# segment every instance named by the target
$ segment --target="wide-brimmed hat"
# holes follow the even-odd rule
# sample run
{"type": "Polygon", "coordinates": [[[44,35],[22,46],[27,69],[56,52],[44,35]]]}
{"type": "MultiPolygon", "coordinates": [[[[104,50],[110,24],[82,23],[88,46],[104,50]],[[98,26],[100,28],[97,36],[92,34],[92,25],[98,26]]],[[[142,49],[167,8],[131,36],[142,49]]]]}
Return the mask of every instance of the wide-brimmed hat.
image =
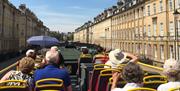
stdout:
{"type": "Polygon", "coordinates": [[[126,59],[126,53],[122,52],[120,49],[116,49],[112,51],[109,53],[109,59],[107,63],[105,63],[112,66],[112,68],[116,68],[119,64],[125,63],[129,60],[126,59]]]}
{"type": "Polygon", "coordinates": [[[170,58],[171,59],[166,60],[163,67],[164,69],[164,73],[175,73],[180,72],[180,61],[170,58]]]}

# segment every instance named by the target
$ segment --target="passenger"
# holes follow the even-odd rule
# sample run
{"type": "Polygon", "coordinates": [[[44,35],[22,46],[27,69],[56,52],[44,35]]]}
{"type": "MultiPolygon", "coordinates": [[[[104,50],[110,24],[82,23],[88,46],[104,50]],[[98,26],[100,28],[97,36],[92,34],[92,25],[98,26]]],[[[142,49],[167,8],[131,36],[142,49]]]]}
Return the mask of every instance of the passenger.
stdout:
{"type": "Polygon", "coordinates": [[[137,57],[130,53],[124,52],[123,53],[120,49],[116,49],[112,51],[109,53],[109,59],[105,64],[113,66],[111,67],[114,68],[118,68],[116,67],[120,64],[124,64],[130,62],[137,62],[138,61],[138,57],[137,57]]]}
{"type": "Polygon", "coordinates": [[[78,60],[78,66],[76,74],[77,74],[78,77],[77,81],[78,79],[76,88],[79,87],[80,78],[81,74],[80,69],[80,64],[83,63],[92,63],[92,56],[93,55],[89,54],[89,50],[86,48],[84,48],[83,47],[82,52],[78,60]]]}
{"type": "Polygon", "coordinates": [[[78,69],[77,69],[77,73],[78,75],[81,75],[79,74],[79,69],[80,69],[80,63],[83,63],[83,61],[84,61],[84,63],[92,63],[92,57],[91,54],[90,55],[87,48],[85,48],[82,50],[82,54],[80,56],[78,60],[78,69]],[[85,62],[85,61],[88,61],[88,62],[85,62]],[[84,59],[84,60],[83,59],[84,59]],[[86,60],[85,60],[86,59],[86,60]]]}
{"type": "Polygon", "coordinates": [[[113,80],[112,84],[111,91],[127,91],[134,88],[142,87],[143,85],[143,81],[144,73],[142,69],[141,70],[140,66],[135,63],[131,62],[130,62],[123,68],[122,73],[113,73],[113,77],[112,75],[113,80]],[[118,82],[119,78],[121,78],[121,77],[127,82],[125,86],[122,88],[117,88],[117,86],[116,86],[118,82]]]}
{"type": "MultiPolygon", "coordinates": [[[[2,77],[1,81],[10,80],[23,80],[27,81],[27,83],[29,87],[32,86],[32,79],[30,75],[27,75],[33,70],[34,66],[34,59],[33,59],[29,57],[26,57],[22,58],[19,62],[19,71],[15,71],[15,70],[10,71],[7,73],[2,77]]],[[[15,86],[14,85],[16,86],[20,86],[22,84],[15,82],[11,82],[6,85],[8,85],[13,86],[11,85],[15,86]]],[[[30,89],[32,89],[31,87],[30,89]]]]}
{"type": "Polygon", "coordinates": [[[98,54],[94,55],[93,59],[93,63],[103,63],[103,64],[107,62],[108,60],[108,56],[106,56],[106,55],[103,48],[102,47],[98,47],[97,49],[97,53],[98,54]]]}
{"type": "Polygon", "coordinates": [[[46,64],[44,60],[47,50],[48,51],[50,50],[46,48],[42,48],[42,49],[38,51],[37,61],[38,59],[38,65],[34,65],[36,66],[36,70],[37,69],[43,68],[46,64]],[[40,61],[39,63],[38,56],[40,60],[40,61]]]}
{"type": "Polygon", "coordinates": [[[89,55],[89,50],[87,48],[83,48],[82,51],[82,55],[81,53],[80,58],[91,58],[92,57],[90,53],[89,55]]]}
{"type": "Polygon", "coordinates": [[[36,53],[35,50],[31,49],[30,49],[26,52],[26,56],[29,57],[33,58],[35,61],[36,57],[36,53]]]}
{"type": "Polygon", "coordinates": [[[58,65],[60,61],[59,58],[59,53],[56,51],[49,51],[46,53],[45,60],[47,64],[47,66],[45,68],[41,69],[35,71],[34,76],[34,82],[35,80],[34,85],[36,81],[47,78],[58,78],[63,80],[64,82],[65,91],[72,91],[72,88],[69,74],[68,73],[65,69],[61,68],[63,69],[59,69],[59,65],[58,65]]]}
{"type": "Polygon", "coordinates": [[[169,59],[165,61],[163,68],[164,69],[163,72],[167,77],[169,82],[164,84],[160,85],[157,90],[160,91],[169,91],[170,88],[173,88],[180,87],[180,61],[178,60],[173,59],[169,59]]]}
{"type": "Polygon", "coordinates": [[[59,59],[60,61],[58,65],[61,67],[59,68],[64,68],[65,67],[64,64],[64,59],[60,51],[57,46],[52,46],[50,49],[50,51],[58,51],[59,53],[59,59]]]}
{"type": "Polygon", "coordinates": [[[58,51],[59,50],[57,46],[53,46],[49,49],[52,51],[58,51]]]}

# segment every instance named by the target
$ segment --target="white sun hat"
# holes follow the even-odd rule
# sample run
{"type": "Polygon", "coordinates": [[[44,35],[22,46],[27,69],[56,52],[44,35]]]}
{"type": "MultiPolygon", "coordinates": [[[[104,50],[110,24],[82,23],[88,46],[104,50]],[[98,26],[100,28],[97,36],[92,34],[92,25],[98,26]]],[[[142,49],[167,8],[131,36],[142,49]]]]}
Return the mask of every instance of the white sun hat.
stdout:
{"type": "Polygon", "coordinates": [[[165,74],[166,73],[173,72],[179,72],[180,70],[180,61],[170,58],[171,59],[166,60],[163,67],[164,69],[165,74]]]}
{"type": "Polygon", "coordinates": [[[35,50],[31,49],[30,49],[26,52],[26,56],[30,56],[32,53],[35,53],[35,50]]]}
{"type": "Polygon", "coordinates": [[[109,53],[109,59],[106,64],[109,65],[113,66],[111,67],[113,68],[117,68],[118,65],[124,63],[126,63],[128,61],[126,57],[127,57],[126,53],[122,52],[120,49],[116,49],[112,51],[109,53]]]}

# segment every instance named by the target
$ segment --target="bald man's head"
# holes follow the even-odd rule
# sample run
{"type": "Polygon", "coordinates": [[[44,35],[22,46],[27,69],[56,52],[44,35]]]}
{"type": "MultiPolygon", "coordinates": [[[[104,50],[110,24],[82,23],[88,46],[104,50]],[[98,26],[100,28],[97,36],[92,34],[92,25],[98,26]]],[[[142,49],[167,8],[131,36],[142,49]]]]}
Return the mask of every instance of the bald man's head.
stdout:
{"type": "Polygon", "coordinates": [[[46,52],[45,60],[46,60],[48,64],[58,64],[59,62],[59,52],[57,51],[50,51],[52,50],[46,52]]]}

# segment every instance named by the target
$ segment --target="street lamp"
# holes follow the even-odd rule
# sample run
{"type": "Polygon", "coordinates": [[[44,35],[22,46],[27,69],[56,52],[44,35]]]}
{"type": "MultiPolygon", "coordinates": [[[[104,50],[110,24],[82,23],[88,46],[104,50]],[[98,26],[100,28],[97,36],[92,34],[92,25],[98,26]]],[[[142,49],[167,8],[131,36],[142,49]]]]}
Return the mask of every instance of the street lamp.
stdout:
{"type": "Polygon", "coordinates": [[[173,12],[174,17],[175,29],[175,37],[174,46],[175,56],[174,54],[175,58],[175,59],[179,59],[177,58],[178,56],[177,55],[179,54],[178,49],[178,42],[177,44],[178,40],[178,27],[177,23],[178,25],[177,18],[178,18],[180,14],[177,9],[174,8],[174,14],[173,12]]]}

